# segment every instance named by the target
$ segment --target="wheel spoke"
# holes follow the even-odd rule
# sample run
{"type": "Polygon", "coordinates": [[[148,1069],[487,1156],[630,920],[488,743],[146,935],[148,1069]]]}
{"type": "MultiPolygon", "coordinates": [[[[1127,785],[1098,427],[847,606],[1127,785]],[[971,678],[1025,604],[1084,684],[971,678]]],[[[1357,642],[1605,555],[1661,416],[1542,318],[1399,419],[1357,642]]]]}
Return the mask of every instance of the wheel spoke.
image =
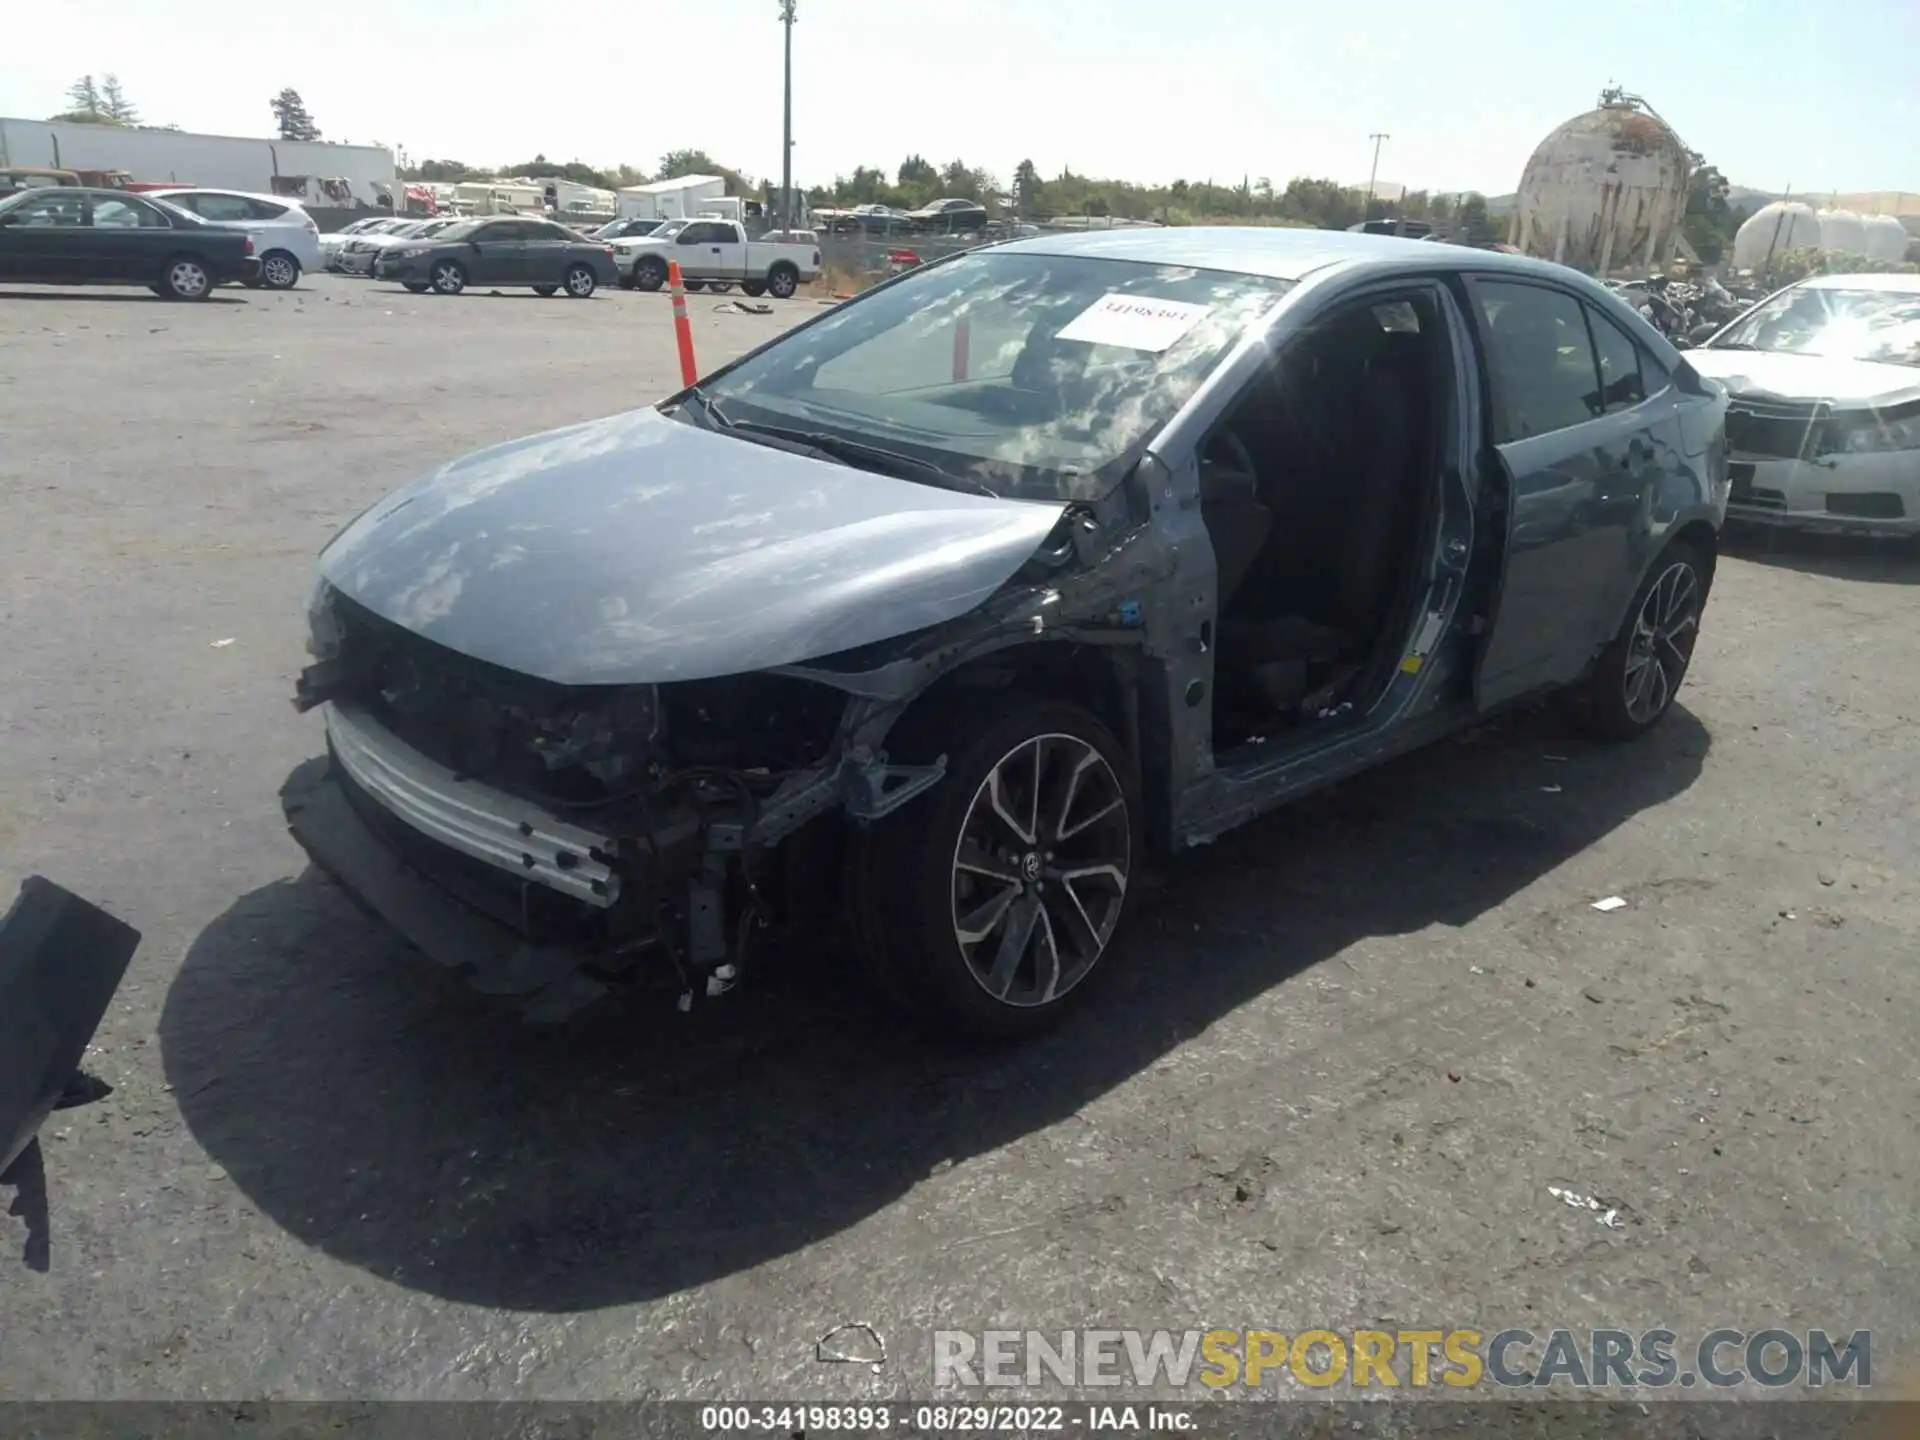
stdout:
{"type": "Polygon", "coordinates": [[[986,988],[995,998],[1004,1000],[1010,991],[1025,954],[1030,947],[1041,908],[1037,895],[1025,894],[1009,908],[1005,926],[992,968],[986,979],[986,988]]]}
{"type": "Polygon", "coordinates": [[[1054,828],[1055,839],[1065,839],[1069,833],[1067,827],[1073,805],[1078,795],[1082,778],[1099,759],[1095,752],[1088,751],[1072,769],[1054,828]]]}
{"type": "Polygon", "coordinates": [[[974,945],[985,939],[1001,922],[1012,903],[1021,893],[1019,883],[1012,883],[1005,886],[958,921],[956,925],[956,937],[964,947],[974,945]]]}
{"type": "Polygon", "coordinates": [[[1105,942],[1105,938],[1071,883],[1063,881],[1055,884],[1049,894],[1065,895],[1067,903],[1048,906],[1049,911],[1059,909],[1062,926],[1075,949],[1086,955],[1097,955],[1105,942]]]}
{"type": "Polygon", "coordinates": [[[1124,801],[1116,794],[1112,799],[1081,821],[1069,829],[1063,829],[1057,837],[1064,841],[1083,833],[1096,823],[1122,808],[1124,801]]]}
{"type": "MultiPolygon", "coordinates": [[[[1037,837],[1032,829],[1023,828],[1013,815],[1006,798],[1004,786],[1004,769],[1006,761],[999,763],[989,774],[989,802],[994,813],[1001,821],[1023,844],[1031,846],[1037,843],[1037,837]]],[[[1032,743],[1037,747],[1037,741],[1032,743]]]]}
{"type": "Polygon", "coordinates": [[[1037,1003],[1046,1004],[1055,998],[1062,978],[1061,958],[1050,914],[1046,906],[1036,903],[1035,910],[1039,924],[1040,933],[1034,946],[1035,966],[1035,988],[1038,993],[1037,1003]]]}
{"type": "Polygon", "coordinates": [[[955,869],[1017,885],[1022,879],[1013,863],[1001,859],[971,840],[963,838],[955,858],[955,869]]]}

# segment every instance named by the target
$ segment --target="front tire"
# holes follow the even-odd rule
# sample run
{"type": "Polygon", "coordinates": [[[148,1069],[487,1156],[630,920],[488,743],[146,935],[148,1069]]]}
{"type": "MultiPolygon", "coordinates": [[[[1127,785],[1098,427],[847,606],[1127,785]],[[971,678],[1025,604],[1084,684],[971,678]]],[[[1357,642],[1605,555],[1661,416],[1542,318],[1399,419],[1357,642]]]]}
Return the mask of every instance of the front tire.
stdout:
{"type": "Polygon", "coordinates": [[[551,285],[543,285],[531,286],[535,294],[544,297],[550,297],[557,293],[558,287],[551,285]]]}
{"type": "Polygon", "coordinates": [[[767,289],[775,298],[784,299],[791,298],[798,288],[799,278],[798,269],[791,264],[783,261],[775,264],[770,270],[767,277],[767,289]]]}
{"type": "Polygon", "coordinates": [[[1669,712],[1690,664],[1711,579],[1711,570],[1703,554],[1690,544],[1677,543],[1662,554],[1638,589],[1619,634],[1600,656],[1587,683],[1588,725],[1599,737],[1617,740],[1634,739],[1651,729],[1669,712]]]}
{"type": "Polygon", "coordinates": [[[597,278],[592,268],[584,264],[576,264],[567,270],[564,279],[565,290],[569,298],[580,299],[591,298],[597,287],[597,278]]]}
{"type": "Polygon", "coordinates": [[[1086,992],[1121,924],[1130,878],[1142,852],[1141,806],[1123,748],[1103,724],[1078,706],[1056,701],[1020,700],[983,726],[978,716],[947,712],[908,737],[897,759],[924,763],[946,752],[948,773],[929,795],[877,824],[854,851],[862,871],[852,891],[865,913],[852,916],[867,970],[887,993],[959,1030],[982,1036],[1020,1036],[1051,1026],[1086,992]]]}
{"type": "Polygon", "coordinates": [[[427,293],[431,287],[429,283],[417,281],[407,281],[402,283],[404,289],[411,293],[418,294],[427,293]]]}
{"type": "Polygon", "coordinates": [[[658,257],[646,256],[639,260],[633,269],[634,287],[644,292],[658,292],[667,280],[667,270],[665,264],[658,257]]]}
{"type": "Polygon", "coordinates": [[[203,262],[194,256],[180,255],[169,259],[163,269],[159,283],[160,293],[167,298],[180,301],[205,301],[214,289],[211,277],[203,262]]]}
{"type": "Polygon", "coordinates": [[[286,251],[269,251],[262,259],[259,278],[260,285],[271,291],[282,291],[292,289],[297,285],[301,272],[299,262],[286,251]]]}
{"type": "Polygon", "coordinates": [[[767,294],[767,286],[765,282],[756,280],[742,281],[741,288],[744,294],[751,298],[759,298],[767,294]]]}
{"type": "Polygon", "coordinates": [[[430,286],[437,294],[452,296],[460,294],[467,285],[467,274],[457,261],[444,260],[434,264],[430,273],[430,286]]]}

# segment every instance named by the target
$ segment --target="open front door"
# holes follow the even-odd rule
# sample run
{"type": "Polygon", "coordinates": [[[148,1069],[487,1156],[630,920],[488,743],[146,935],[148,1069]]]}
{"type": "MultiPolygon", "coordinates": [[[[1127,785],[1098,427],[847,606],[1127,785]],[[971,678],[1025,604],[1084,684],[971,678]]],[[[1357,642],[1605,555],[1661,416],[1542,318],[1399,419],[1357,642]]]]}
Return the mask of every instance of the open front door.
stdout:
{"type": "Polygon", "coordinates": [[[1635,425],[1601,411],[1599,374],[1580,299],[1543,281],[1478,276],[1470,281],[1475,322],[1488,363],[1493,428],[1482,468],[1483,512],[1500,547],[1496,578],[1489,594],[1474,686],[1476,703],[1483,710],[1578,679],[1592,658],[1597,637],[1612,628],[1603,612],[1621,564],[1621,473],[1633,470],[1635,425]]]}

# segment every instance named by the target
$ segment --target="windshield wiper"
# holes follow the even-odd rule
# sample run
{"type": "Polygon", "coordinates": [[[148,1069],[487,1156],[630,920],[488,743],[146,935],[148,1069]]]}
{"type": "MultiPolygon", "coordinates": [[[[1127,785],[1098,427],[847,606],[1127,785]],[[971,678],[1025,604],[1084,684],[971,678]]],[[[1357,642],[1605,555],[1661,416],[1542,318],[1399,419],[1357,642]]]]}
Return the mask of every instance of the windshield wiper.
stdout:
{"type": "Polygon", "coordinates": [[[700,396],[705,413],[729,431],[787,442],[813,455],[908,480],[992,498],[1001,498],[996,491],[977,479],[955,473],[898,451],[820,431],[765,424],[757,421],[733,421],[718,413],[713,400],[700,396]]]}

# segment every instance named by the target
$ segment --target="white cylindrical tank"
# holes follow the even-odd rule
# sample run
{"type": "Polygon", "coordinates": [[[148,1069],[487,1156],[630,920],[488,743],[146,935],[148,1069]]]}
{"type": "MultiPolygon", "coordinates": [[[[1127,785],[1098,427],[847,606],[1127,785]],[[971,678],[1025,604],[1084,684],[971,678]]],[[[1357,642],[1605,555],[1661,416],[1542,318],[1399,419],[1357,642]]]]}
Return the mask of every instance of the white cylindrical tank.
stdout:
{"type": "Polygon", "coordinates": [[[1607,91],[1597,108],[1560,125],[1534,150],[1521,179],[1509,240],[1523,252],[1596,274],[1623,267],[1650,267],[1668,260],[1685,208],[1690,167],[1688,152],[1670,128],[1640,102],[1617,91],[1607,91]]]}
{"type": "Polygon", "coordinates": [[[1865,215],[1861,220],[1865,237],[1865,247],[1861,253],[1877,261],[1898,263],[1906,259],[1911,242],[1911,237],[1905,227],[1897,218],[1887,215],[1865,215]]]}
{"type": "Polygon", "coordinates": [[[1741,225],[1735,235],[1733,246],[1733,264],[1737,270],[1755,270],[1793,251],[1820,248],[1822,235],[1820,221],[1812,207],[1800,202],[1781,200],[1768,203],[1741,225]]]}
{"type": "Polygon", "coordinates": [[[1860,255],[1865,253],[1866,239],[1865,229],[1859,216],[1852,211],[1841,209],[1820,210],[1818,217],[1820,228],[1820,249],[1827,254],[1860,255]]]}

